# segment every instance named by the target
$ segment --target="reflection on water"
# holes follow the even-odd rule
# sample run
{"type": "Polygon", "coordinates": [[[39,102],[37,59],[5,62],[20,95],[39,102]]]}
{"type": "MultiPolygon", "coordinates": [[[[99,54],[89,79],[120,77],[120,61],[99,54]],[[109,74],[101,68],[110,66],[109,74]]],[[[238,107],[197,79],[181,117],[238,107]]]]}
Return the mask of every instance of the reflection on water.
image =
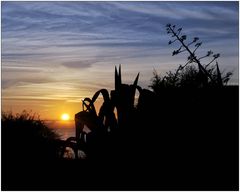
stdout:
{"type": "Polygon", "coordinates": [[[61,139],[65,140],[70,137],[74,137],[75,135],[75,128],[54,128],[54,129],[61,137],[61,139]]]}
{"type": "Polygon", "coordinates": [[[56,133],[60,135],[61,139],[65,140],[69,137],[71,137],[75,136],[75,124],[73,120],[71,121],[72,120],[66,121],[52,121],[48,120],[50,121],[44,121],[47,126],[55,131],[56,131],[56,133]]]}

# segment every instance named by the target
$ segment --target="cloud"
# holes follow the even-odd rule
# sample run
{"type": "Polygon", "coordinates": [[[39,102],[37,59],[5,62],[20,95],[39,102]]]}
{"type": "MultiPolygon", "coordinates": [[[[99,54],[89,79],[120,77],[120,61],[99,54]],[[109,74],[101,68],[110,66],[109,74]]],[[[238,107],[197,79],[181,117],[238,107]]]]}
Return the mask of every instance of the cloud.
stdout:
{"type": "Polygon", "coordinates": [[[83,61],[77,61],[65,62],[61,64],[64,66],[70,68],[82,68],[80,69],[90,68],[92,65],[93,64],[97,62],[98,61],[92,61],[87,60],[83,61]]]}
{"type": "MultiPolygon", "coordinates": [[[[2,83],[2,88],[5,89],[13,87],[13,88],[16,87],[25,85],[30,84],[35,84],[35,88],[37,89],[39,85],[40,84],[52,82],[54,81],[50,76],[46,77],[39,75],[31,75],[27,76],[26,74],[29,74],[29,72],[24,70],[23,74],[19,75],[19,71],[7,71],[3,70],[3,74],[2,76],[3,80],[1,81],[2,83]],[[13,74],[15,74],[15,79],[13,75],[13,74]]],[[[21,71],[20,72],[21,74],[21,71]]]]}

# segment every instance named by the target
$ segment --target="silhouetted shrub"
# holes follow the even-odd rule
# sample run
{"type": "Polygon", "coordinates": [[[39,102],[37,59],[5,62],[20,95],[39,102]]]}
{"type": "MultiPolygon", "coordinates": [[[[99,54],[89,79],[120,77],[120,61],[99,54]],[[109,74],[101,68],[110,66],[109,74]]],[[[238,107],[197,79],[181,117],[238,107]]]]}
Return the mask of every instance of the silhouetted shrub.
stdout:
{"type": "Polygon", "coordinates": [[[5,113],[4,111],[2,114],[2,127],[3,151],[6,152],[6,156],[4,158],[26,159],[39,158],[43,159],[54,158],[57,154],[57,143],[54,141],[60,137],[51,129],[46,126],[43,121],[38,118],[35,114],[28,113],[27,111],[24,111],[20,114],[13,115],[11,112],[5,113]]]}

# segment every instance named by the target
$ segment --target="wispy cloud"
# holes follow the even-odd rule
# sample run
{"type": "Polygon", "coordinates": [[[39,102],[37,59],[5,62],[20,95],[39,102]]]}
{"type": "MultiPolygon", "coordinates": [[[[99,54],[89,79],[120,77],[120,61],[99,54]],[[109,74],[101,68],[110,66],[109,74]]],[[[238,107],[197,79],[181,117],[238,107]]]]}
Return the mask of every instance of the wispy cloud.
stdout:
{"type": "Polygon", "coordinates": [[[96,63],[96,61],[92,61],[86,60],[84,61],[74,61],[66,62],[62,63],[63,66],[71,68],[80,68],[78,69],[82,68],[80,69],[84,68],[88,68],[91,67],[92,64],[96,63]]]}

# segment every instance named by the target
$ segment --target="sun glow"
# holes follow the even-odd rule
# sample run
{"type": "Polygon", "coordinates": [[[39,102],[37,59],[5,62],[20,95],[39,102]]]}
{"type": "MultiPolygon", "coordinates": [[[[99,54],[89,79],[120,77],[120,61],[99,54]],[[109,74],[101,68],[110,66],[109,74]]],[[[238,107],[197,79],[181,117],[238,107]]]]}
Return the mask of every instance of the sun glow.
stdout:
{"type": "Polygon", "coordinates": [[[69,115],[65,113],[61,115],[61,119],[64,121],[66,121],[70,119],[69,115]]]}

